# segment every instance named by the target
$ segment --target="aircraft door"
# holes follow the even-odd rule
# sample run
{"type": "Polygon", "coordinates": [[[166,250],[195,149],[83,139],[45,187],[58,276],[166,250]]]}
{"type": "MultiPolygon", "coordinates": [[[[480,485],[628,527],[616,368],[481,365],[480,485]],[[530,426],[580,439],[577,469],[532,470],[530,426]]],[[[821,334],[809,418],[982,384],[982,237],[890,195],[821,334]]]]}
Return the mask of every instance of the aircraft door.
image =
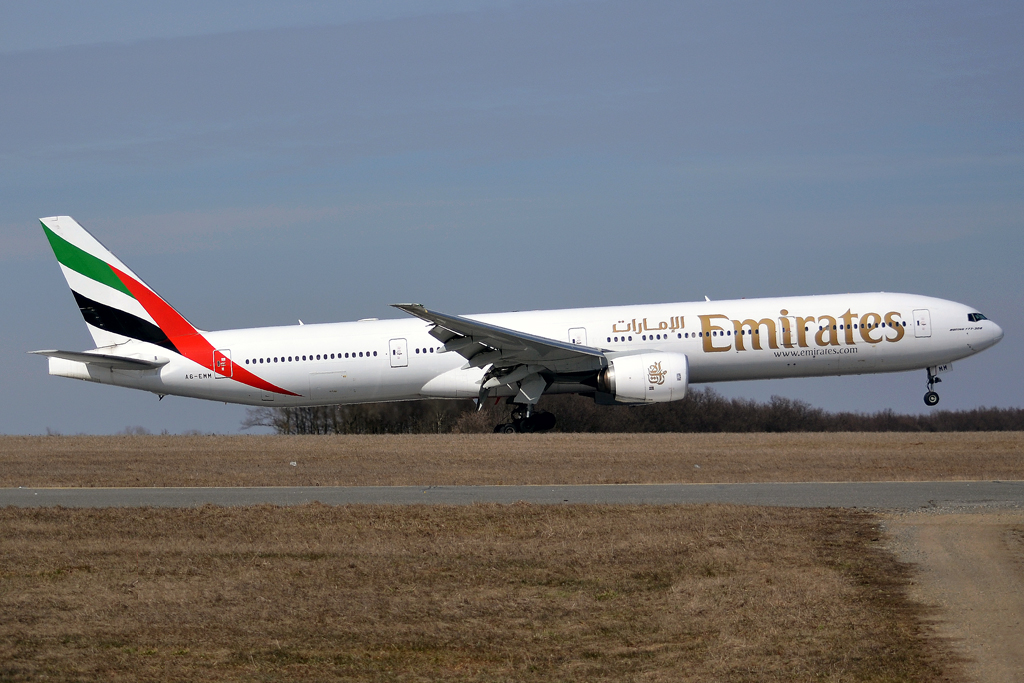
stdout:
{"type": "Polygon", "coordinates": [[[227,349],[213,350],[213,364],[216,378],[231,378],[233,375],[233,366],[231,360],[231,352],[227,349]]]}
{"type": "Polygon", "coordinates": [[[389,341],[390,363],[391,367],[408,367],[408,352],[406,339],[392,339],[389,341]]]}
{"type": "Polygon", "coordinates": [[[586,329],[581,327],[569,329],[568,334],[570,343],[587,346],[587,342],[586,329]]]}
{"type": "Polygon", "coordinates": [[[928,309],[918,309],[913,311],[914,319],[914,327],[915,337],[921,338],[930,337],[930,313],[928,309]]]}

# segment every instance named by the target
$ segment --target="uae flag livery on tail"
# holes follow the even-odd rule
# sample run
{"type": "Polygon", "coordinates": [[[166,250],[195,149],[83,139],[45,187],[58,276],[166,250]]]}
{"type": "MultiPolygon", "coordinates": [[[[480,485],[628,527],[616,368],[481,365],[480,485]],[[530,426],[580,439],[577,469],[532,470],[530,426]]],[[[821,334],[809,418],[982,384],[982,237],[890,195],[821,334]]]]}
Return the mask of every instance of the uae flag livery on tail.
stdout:
{"type": "Polygon", "coordinates": [[[187,358],[212,371],[226,374],[245,384],[281,394],[296,395],[270,383],[238,366],[226,367],[223,363],[215,369],[215,348],[202,334],[70,216],[43,218],[40,222],[97,347],[101,349],[108,349],[133,340],[150,343],[187,358]]]}
{"type": "Polygon", "coordinates": [[[132,292],[124,279],[129,280],[150,291],[133,272],[71,218],[60,217],[40,222],[97,347],[113,346],[134,339],[151,343],[177,353],[178,349],[132,292]]]}

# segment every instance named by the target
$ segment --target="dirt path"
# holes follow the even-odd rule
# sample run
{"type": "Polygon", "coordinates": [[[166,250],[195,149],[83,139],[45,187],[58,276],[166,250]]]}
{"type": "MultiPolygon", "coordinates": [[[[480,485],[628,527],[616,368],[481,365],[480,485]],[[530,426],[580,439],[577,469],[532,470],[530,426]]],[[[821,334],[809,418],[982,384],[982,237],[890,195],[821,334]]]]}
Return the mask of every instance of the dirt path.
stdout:
{"type": "Polygon", "coordinates": [[[943,510],[886,515],[886,525],[894,539],[894,549],[902,560],[913,563],[919,567],[919,579],[912,588],[911,597],[939,608],[935,628],[940,636],[951,638],[968,660],[967,670],[973,680],[983,683],[1024,682],[1024,509],[964,512],[943,510]]]}

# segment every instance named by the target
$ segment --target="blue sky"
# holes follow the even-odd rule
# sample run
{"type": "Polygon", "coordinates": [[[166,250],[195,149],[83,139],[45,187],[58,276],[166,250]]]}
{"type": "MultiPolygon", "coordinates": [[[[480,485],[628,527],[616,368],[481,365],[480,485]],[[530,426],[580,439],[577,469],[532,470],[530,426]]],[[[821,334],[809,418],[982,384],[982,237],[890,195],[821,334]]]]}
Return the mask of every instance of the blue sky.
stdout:
{"type": "MultiPolygon", "coordinates": [[[[415,300],[446,311],[464,312],[874,290],[919,292],[972,304],[1004,326],[1007,338],[995,348],[958,364],[942,385],[942,407],[1021,406],[1021,260],[1024,249],[1024,49],[1024,6],[1011,2],[929,3],[514,2],[485,2],[282,3],[3,3],[0,43],[0,276],[4,293],[0,361],[5,378],[0,433],[111,433],[135,424],[154,430],[236,432],[245,408],[147,394],[48,377],[44,361],[23,352],[39,348],[87,349],[90,339],[35,219],[43,215],[73,215],[198,326],[208,329],[394,316],[390,302],[415,300]]],[[[716,385],[726,395],[765,399],[775,393],[834,410],[923,412],[924,373],[716,385]]]]}

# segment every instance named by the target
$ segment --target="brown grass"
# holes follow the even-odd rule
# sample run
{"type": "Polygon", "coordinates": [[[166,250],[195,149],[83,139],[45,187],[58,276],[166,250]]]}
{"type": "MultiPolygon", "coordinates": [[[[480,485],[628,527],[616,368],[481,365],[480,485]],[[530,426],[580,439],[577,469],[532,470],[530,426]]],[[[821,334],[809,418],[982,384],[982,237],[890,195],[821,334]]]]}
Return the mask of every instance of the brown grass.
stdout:
{"type": "Polygon", "coordinates": [[[600,506],[336,507],[334,506],[108,510],[0,509],[0,680],[240,680],[667,681],[941,681],[959,670],[923,629],[921,612],[904,596],[908,570],[882,549],[877,526],[869,515],[852,511],[746,508],[727,506],[604,507],[600,506]]]}
{"type": "Polygon", "coordinates": [[[0,486],[196,486],[553,484],[618,483],[1024,479],[1024,432],[970,433],[606,434],[345,436],[202,436],[0,437],[0,486]]]}

